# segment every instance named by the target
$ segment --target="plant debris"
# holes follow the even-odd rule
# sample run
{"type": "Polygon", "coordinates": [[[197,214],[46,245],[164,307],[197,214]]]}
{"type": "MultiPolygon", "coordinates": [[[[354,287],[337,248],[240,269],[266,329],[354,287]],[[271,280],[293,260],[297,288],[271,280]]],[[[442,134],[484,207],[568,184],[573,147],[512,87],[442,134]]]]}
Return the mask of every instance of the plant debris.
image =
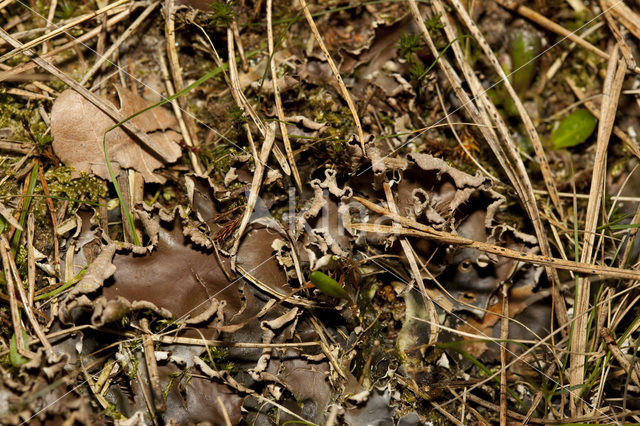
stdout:
{"type": "Polygon", "coordinates": [[[0,424],[154,424],[279,425],[586,424],[638,422],[638,259],[640,115],[637,86],[640,7],[608,1],[530,2],[435,0],[429,2],[200,0],[25,3],[11,0],[0,3],[0,326],[0,424]]]}

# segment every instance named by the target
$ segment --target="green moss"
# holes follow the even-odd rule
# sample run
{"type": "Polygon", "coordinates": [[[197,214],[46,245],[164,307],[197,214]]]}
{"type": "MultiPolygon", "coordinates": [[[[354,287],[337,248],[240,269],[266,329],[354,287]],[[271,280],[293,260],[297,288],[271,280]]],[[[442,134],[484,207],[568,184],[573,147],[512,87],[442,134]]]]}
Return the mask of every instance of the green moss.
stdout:
{"type": "Polygon", "coordinates": [[[228,349],[214,346],[209,348],[209,355],[204,354],[199,357],[212,368],[217,371],[221,370],[230,372],[234,373],[239,371],[238,367],[231,361],[228,359],[229,353],[228,349]],[[213,364],[211,363],[211,359],[213,359],[213,364]]]}
{"type": "MultiPolygon", "coordinates": [[[[64,166],[58,167],[50,167],[45,173],[45,177],[49,190],[51,196],[69,199],[79,201],[70,201],[66,211],[69,214],[75,211],[85,201],[92,203],[98,203],[101,198],[107,197],[108,193],[108,188],[104,181],[98,178],[82,172],[78,175],[73,168],[64,166]]],[[[46,213],[46,199],[41,199],[36,202],[36,209],[45,209],[45,212],[39,211],[40,215],[46,213]]],[[[58,207],[64,200],[54,198],[54,207],[58,207]]],[[[37,189],[37,193],[42,195],[44,192],[40,185],[37,189]]]]}
{"type": "Polygon", "coordinates": [[[170,373],[168,380],[167,386],[163,389],[162,394],[164,400],[166,401],[168,397],[170,391],[176,379],[184,375],[184,372],[172,372],[174,373],[170,373]]]}
{"type": "Polygon", "coordinates": [[[114,404],[110,403],[109,403],[105,409],[104,408],[103,414],[113,419],[114,420],[121,420],[126,418],[119,412],[114,404]]]}

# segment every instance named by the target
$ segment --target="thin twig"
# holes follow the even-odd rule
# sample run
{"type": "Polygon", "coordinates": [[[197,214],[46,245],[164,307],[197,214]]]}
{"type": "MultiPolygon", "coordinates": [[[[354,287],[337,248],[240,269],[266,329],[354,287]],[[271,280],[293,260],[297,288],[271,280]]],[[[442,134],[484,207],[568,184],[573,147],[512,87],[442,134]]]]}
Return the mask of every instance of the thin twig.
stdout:
{"type": "Polygon", "coordinates": [[[500,334],[501,338],[500,349],[501,375],[500,373],[500,426],[507,426],[507,370],[506,366],[507,358],[507,341],[509,334],[509,322],[508,287],[506,283],[502,283],[502,317],[500,321],[500,334]]]}

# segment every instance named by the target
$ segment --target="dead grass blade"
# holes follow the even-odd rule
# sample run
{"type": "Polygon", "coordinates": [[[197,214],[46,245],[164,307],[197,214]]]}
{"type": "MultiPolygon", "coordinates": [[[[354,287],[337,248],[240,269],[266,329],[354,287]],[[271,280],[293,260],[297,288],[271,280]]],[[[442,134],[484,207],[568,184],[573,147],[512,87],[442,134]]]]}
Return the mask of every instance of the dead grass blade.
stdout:
{"type": "MultiPolygon", "coordinates": [[[[619,96],[626,71],[625,62],[619,58],[619,49],[617,44],[612,50],[603,89],[602,106],[602,112],[599,123],[596,150],[589,197],[586,214],[584,231],[585,231],[581,255],[581,262],[586,263],[591,262],[595,239],[595,235],[603,192],[604,178],[606,171],[606,154],[616,114],[619,96]]],[[[583,411],[583,403],[577,398],[584,380],[584,368],[586,361],[586,356],[575,353],[583,352],[587,342],[588,322],[587,316],[581,314],[587,311],[589,307],[590,291],[590,283],[589,279],[581,278],[578,283],[574,308],[576,317],[572,337],[569,376],[570,386],[574,389],[571,393],[570,404],[570,409],[573,416],[580,415],[583,411]]]]}
{"type": "Polygon", "coordinates": [[[486,243],[473,240],[454,234],[442,231],[438,231],[428,226],[396,214],[359,197],[352,197],[357,201],[376,213],[386,216],[409,228],[398,229],[392,226],[367,223],[353,223],[348,225],[351,229],[370,232],[405,235],[428,238],[439,242],[470,247],[486,252],[525,262],[561,269],[570,270],[581,273],[627,279],[640,280],[640,271],[610,267],[586,263],[570,261],[536,254],[522,252],[486,243]]]}
{"type": "Polygon", "coordinates": [[[329,52],[319,32],[307,5],[306,0],[299,0],[301,6],[306,19],[316,41],[324,54],[341,91],[343,97],[347,103],[354,120],[357,129],[359,141],[364,156],[366,156],[364,132],[361,125],[357,110],[347,88],[343,81],[338,69],[329,52]]]}
{"type": "MultiPolygon", "coordinates": [[[[551,252],[534,194],[532,185],[516,145],[506,124],[494,104],[488,97],[486,92],[474,70],[470,66],[459,44],[453,42],[452,47],[457,62],[462,71],[478,105],[478,109],[489,127],[493,122],[504,142],[500,143],[491,126],[491,132],[487,132],[489,144],[516,190],[533,225],[543,256],[551,257],[551,252]]],[[[556,270],[552,268],[545,268],[545,272],[553,284],[556,314],[559,323],[564,326],[568,321],[568,316],[564,300],[561,296],[557,288],[559,281],[556,270]]],[[[415,0],[410,0],[409,2],[414,18],[422,30],[425,39],[431,39],[421,17],[415,0]]],[[[444,30],[450,42],[456,39],[456,32],[448,19],[441,19],[444,30]]],[[[437,13],[447,17],[445,10],[437,8],[437,3],[433,3],[437,13]]],[[[428,43],[433,46],[433,41],[428,43]]]]}
{"type": "MultiPolygon", "coordinates": [[[[103,27],[101,24],[81,36],[80,36],[47,53],[40,56],[43,59],[53,58],[52,62],[61,62],[69,58],[62,56],[58,56],[58,54],[67,50],[73,48],[79,44],[83,44],[96,36],[102,31],[103,27]]],[[[38,64],[33,62],[29,62],[4,71],[0,73],[0,82],[7,80],[18,74],[23,73],[38,67],[38,64]]],[[[106,29],[110,29],[118,23],[127,18],[135,8],[128,8],[115,16],[109,19],[105,25],[106,29]]]]}
{"type": "Polygon", "coordinates": [[[10,306],[11,319],[14,330],[14,334],[18,351],[21,355],[26,356],[30,355],[25,350],[25,344],[23,336],[19,310],[16,297],[15,296],[15,287],[9,262],[9,256],[10,250],[9,245],[3,234],[0,237],[0,255],[2,260],[10,306]]]}
{"type": "MultiPolygon", "coordinates": [[[[560,199],[558,195],[557,187],[539,136],[533,123],[521,100],[513,88],[503,68],[500,64],[495,54],[479,29],[459,0],[449,0],[461,19],[467,27],[500,78],[502,83],[512,99],[521,118],[526,131],[531,141],[537,161],[539,165],[542,176],[552,202],[562,219],[564,218],[564,210],[560,199]]],[[[441,16],[446,16],[446,14],[440,0],[434,0],[433,4],[441,16]]]]}
{"type": "Polygon", "coordinates": [[[236,254],[245,231],[255,207],[261,186],[265,168],[266,162],[270,154],[274,144],[275,138],[275,123],[270,123],[266,128],[266,136],[261,149],[259,157],[255,162],[255,169],[252,181],[250,193],[247,199],[247,203],[231,252],[233,266],[235,267],[236,254]]]}
{"type": "MultiPolygon", "coordinates": [[[[25,313],[36,335],[44,347],[50,360],[54,360],[56,356],[55,352],[46,337],[34,315],[27,296],[17,267],[9,251],[9,244],[3,234],[0,238],[0,251],[4,267],[5,277],[7,281],[7,291],[14,295],[13,297],[15,302],[15,296],[14,289],[10,288],[9,282],[14,283],[22,302],[25,313]],[[12,273],[13,279],[11,277],[12,273]]],[[[18,327],[15,331],[19,350],[24,348],[24,342],[21,346],[18,336],[22,337],[22,325],[18,322],[18,327]]],[[[18,315],[17,320],[20,321],[17,304],[15,306],[16,313],[12,312],[12,320],[14,313],[18,315]]]]}
{"type": "MultiPolygon", "coordinates": [[[[612,16],[612,9],[615,9],[615,4],[608,5],[606,0],[599,0],[600,7],[610,30],[619,46],[622,57],[625,60],[627,67],[631,69],[636,67],[636,62],[630,47],[627,43],[615,20],[612,16]]],[[[629,12],[633,14],[633,12],[629,10],[629,12]]]]}
{"type": "Polygon", "coordinates": [[[618,0],[605,0],[601,1],[608,7],[608,12],[613,16],[631,33],[638,39],[640,40],[640,17],[622,1],[618,0]]]}
{"type": "Polygon", "coordinates": [[[102,8],[92,13],[87,14],[73,20],[65,25],[59,27],[52,31],[48,32],[41,36],[33,40],[18,46],[12,44],[15,49],[5,54],[0,57],[0,63],[5,62],[5,61],[26,50],[36,46],[45,41],[56,36],[81,23],[98,16],[106,12],[131,1],[132,0],[119,0],[102,8]]]}
{"type": "MultiPolygon", "coordinates": [[[[167,55],[171,72],[172,80],[169,78],[164,56],[160,54],[162,72],[166,75],[165,80],[165,84],[168,93],[171,97],[176,91],[180,91],[184,89],[184,82],[182,76],[182,69],[180,64],[176,46],[175,33],[175,13],[173,0],[166,0],[163,11],[165,15],[165,34],[167,55]]],[[[188,147],[193,148],[199,145],[197,138],[197,131],[191,115],[181,113],[188,110],[184,97],[180,97],[176,99],[172,99],[171,104],[179,124],[184,141],[188,147]]],[[[189,150],[188,154],[195,173],[201,177],[203,174],[204,170],[198,157],[193,150],[189,150]]]]}
{"type": "Polygon", "coordinates": [[[22,226],[19,223],[14,217],[11,213],[11,211],[1,203],[0,204],[0,215],[13,227],[21,231],[23,230],[22,226]]]}
{"type": "Polygon", "coordinates": [[[270,70],[272,79],[272,83],[277,114],[278,116],[280,129],[287,157],[295,183],[298,189],[302,192],[302,184],[294,157],[285,121],[285,117],[283,109],[277,80],[278,80],[276,69],[274,50],[272,14],[272,0],[267,0],[267,26],[269,61],[270,70]]]}

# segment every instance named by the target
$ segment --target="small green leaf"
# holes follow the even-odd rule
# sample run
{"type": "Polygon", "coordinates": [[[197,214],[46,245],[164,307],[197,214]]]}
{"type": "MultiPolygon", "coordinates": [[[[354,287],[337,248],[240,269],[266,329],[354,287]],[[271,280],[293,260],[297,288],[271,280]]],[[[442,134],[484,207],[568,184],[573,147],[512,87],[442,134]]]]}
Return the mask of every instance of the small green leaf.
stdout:
{"type": "Polygon", "coordinates": [[[515,29],[510,38],[510,45],[509,45],[512,63],[513,72],[510,77],[513,87],[518,94],[524,94],[529,87],[535,76],[536,61],[534,60],[541,50],[541,42],[540,38],[536,32],[526,29],[515,29]]]}
{"type": "MultiPolygon", "coordinates": [[[[15,367],[17,367],[28,362],[28,359],[24,357],[19,353],[16,340],[15,332],[10,339],[10,346],[9,357],[11,364],[15,367]]],[[[24,345],[24,349],[28,350],[28,336],[25,330],[22,330],[23,335],[24,345]]]]}
{"type": "Polygon", "coordinates": [[[333,297],[349,299],[349,297],[345,290],[341,287],[339,283],[325,274],[319,271],[313,271],[310,275],[310,279],[314,286],[320,290],[328,295],[333,297]]]}
{"type": "Polygon", "coordinates": [[[596,119],[587,109],[578,109],[565,118],[552,133],[551,140],[554,149],[561,149],[575,146],[580,144],[586,140],[593,132],[596,126],[596,119]]]}

